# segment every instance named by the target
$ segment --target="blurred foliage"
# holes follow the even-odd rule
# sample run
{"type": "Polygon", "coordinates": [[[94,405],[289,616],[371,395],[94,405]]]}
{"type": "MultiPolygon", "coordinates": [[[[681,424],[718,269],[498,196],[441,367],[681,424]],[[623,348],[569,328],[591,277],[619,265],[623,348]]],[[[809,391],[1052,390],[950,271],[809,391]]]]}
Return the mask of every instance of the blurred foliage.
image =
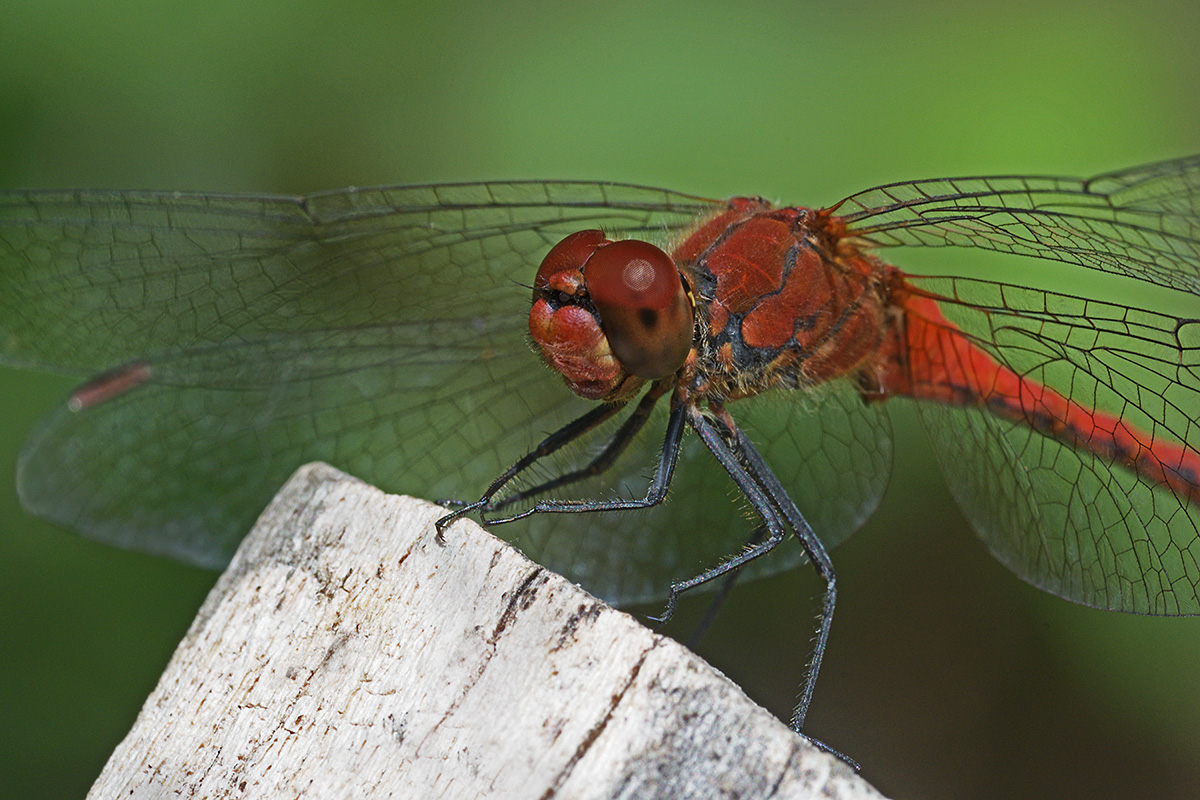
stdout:
{"type": "MultiPolygon", "coordinates": [[[[564,4],[531,0],[501,4],[217,0],[192,4],[154,0],[0,0],[0,184],[295,192],[349,185],[513,177],[574,177],[633,181],[710,195],[754,193],[798,203],[825,204],[875,183],[941,175],[1015,173],[1083,175],[1200,150],[1200,8],[1193,3],[1035,2],[1016,3],[746,2],[564,4]]],[[[809,730],[862,762],[865,776],[893,797],[1193,797],[1200,794],[1200,620],[1132,618],[1073,606],[1022,584],[988,556],[957,514],[910,414],[899,413],[897,472],[878,517],[836,553],[841,603],[809,730]]],[[[215,575],[77,540],[21,513],[12,488],[16,453],[33,422],[66,394],[69,381],[2,370],[5,413],[0,425],[0,786],[13,797],[80,797],[129,726],[215,575]]],[[[815,578],[802,571],[740,588],[700,651],[780,716],[786,716],[804,662],[815,578]]],[[[704,597],[689,603],[670,632],[684,636],[705,607],[704,597]]],[[[894,253],[904,268],[918,272],[946,254],[894,253]]],[[[1034,274],[1039,266],[989,259],[1007,277],[1034,274]]],[[[950,254],[955,270],[983,263],[979,254],[950,254]]]]}

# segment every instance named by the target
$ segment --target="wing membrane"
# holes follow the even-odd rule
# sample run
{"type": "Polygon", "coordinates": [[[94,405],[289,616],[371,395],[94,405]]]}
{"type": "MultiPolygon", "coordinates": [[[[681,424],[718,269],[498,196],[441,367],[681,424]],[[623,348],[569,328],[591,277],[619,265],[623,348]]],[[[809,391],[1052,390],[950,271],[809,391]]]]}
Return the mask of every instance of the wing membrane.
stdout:
{"type": "MultiPolygon", "coordinates": [[[[1200,613],[1200,509],[1194,499],[1140,475],[1117,459],[1106,457],[1103,424],[1095,432],[1098,448],[1082,448],[1045,433],[1046,420],[1017,421],[983,408],[958,408],[921,402],[919,406],[952,490],[976,529],[1001,560],[1036,585],[1070,599],[1098,607],[1156,614],[1200,613]]],[[[1158,442],[1162,454],[1182,452],[1193,463],[1200,458],[1200,322],[1160,313],[996,283],[958,278],[913,278],[913,283],[942,297],[941,311],[975,346],[1028,381],[1053,389],[1083,409],[1101,412],[1158,442]]],[[[1172,456],[1163,455],[1159,468],[1189,469],[1172,456]]]]}
{"type": "Polygon", "coordinates": [[[465,319],[492,314],[497,290],[524,299],[511,285],[528,282],[548,245],[580,227],[599,227],[617,234],[663,239],[713,207],[713,202],[659,190],[611,184],[526,182],[350,189],[304,197],[202,195],[136,192],[0,192],[0,360],[11,364],[90,372],[164,351],[176,351],[204,344],[254,342],[266,335],[406,323],[419,319],[465,319]]]}
{"type": "MultiPolygon", "coordinates": [[[[302,462],[320,457],[392,490],[453,498],[476,492],[545,434],[588,407],[570,394],[527,346],[528,283],[545,250],[564,234],[586,226],[663,241],[713,207],[710,201],[641,187],[575,183],[496,183],[338,191],[305,198],[90,192],[0,193],[0,360],[86,374],[135,360],[145,384],[78,412],[63,408],[38,428],[22,455],[18,490],[30,509],[95,538],[212,565],[222,564],[280,483],[302,462]]],[[[629,571],[616,559],[595,567],[567,564],[612,599],[628,599],[629,571]]],[[[611,551],[612,524],[599,523],[590,541],[611,551]]],[[[529,538],[550,525],[536,521],[526,529],[529,538]]]]}
{"type": "Polygon", "coordinates": [[[1089,179],[1022,177],[980,177],[915,181],[885,185],[850,196],[835,207],[844,218],[852,234],[878,246],[917,245],[975,247],[1061,261],[1153,283],[1200,295],[1200,155],[1102,175],[1089,179]]]}

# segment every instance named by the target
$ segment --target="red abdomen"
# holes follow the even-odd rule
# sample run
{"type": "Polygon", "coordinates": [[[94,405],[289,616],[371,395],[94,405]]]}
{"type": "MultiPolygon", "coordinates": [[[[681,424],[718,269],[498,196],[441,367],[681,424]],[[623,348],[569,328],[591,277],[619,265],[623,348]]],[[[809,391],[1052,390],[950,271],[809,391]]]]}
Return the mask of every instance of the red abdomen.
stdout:
{"type": "Polygon", "coordinates": [[[1017,421],[1059,441],[1135,471],[1147,481],[1161,485],[1193,504],[1200,504],[1200,454],[1180,443],[1130,424],[1119,415],[1083,405],[1045,385],[1022,376],[997,361],[944,316],[937,297],[911,286],[897,271],[890,296],[895,322],[878,358],[877,375],[881,397],[897,395],[949,405],[981,407],[998,416],[1017,421]]]}

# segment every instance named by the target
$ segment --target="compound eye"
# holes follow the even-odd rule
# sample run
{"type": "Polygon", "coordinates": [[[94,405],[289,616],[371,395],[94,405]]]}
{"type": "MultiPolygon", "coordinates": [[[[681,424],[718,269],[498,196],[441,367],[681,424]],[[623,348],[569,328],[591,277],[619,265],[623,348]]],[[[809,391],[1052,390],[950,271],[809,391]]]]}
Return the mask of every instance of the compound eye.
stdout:
{"type": "Polygon", "coordinates": [[[654,245],[636,240],[623,240],[600,245],[584,264],[584,277],[588,293],[599,314],[602,328],[617,359],[632,375],[653,380],[668,377],[682,366],[693,343],[693,310],[679,273],[670,257],[654,245]]]}

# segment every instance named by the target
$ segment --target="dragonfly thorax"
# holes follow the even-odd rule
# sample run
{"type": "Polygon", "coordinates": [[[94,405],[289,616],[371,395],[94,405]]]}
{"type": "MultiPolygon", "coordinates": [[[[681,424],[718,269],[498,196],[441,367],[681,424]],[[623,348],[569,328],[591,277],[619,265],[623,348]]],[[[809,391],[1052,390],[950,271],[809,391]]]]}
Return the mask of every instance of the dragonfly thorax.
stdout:
{"type": "Polygon", "coordinates": [[[709,242],[690,241],[685,245],[697,254],[685,268],[695,287],[699,329],[695,384],[698,391],[734,400],[773,388],[800,389],[872,370],[893,319],[887,312],[889,278],[885,266],[841,241],[822,225],[829,220],[820,213],[801,208],[770,209],[735,200],[728,206],[741,212],[740,218],[725,219],[725,228],[709,242]]]}

